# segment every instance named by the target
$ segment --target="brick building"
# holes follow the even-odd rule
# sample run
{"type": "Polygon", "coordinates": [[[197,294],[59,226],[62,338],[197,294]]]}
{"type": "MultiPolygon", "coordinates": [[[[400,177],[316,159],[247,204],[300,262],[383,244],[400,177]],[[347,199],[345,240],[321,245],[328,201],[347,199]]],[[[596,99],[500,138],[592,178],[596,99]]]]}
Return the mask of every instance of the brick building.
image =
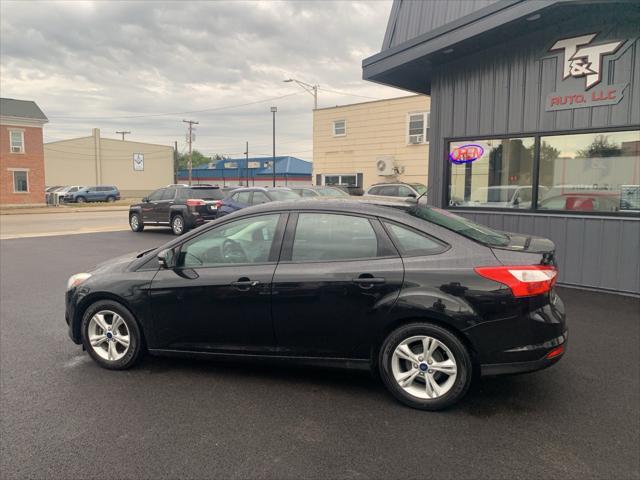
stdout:
{"type": "Polygon", "coordinates": [[[35,102],[29,101],[1,98],[0,103],[0,205],[40,205],[45,203],[45,187],[43,141],[43,125],[49,121],[35,102]]]}

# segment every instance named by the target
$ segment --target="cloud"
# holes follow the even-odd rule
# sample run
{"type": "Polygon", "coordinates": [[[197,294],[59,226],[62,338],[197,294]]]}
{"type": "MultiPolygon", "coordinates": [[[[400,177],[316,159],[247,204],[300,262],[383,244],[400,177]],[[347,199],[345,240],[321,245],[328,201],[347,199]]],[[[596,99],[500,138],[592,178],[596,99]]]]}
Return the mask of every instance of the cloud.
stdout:
{"type": "MultiPolygon", "coordinates": [[[[391,5],[390,0],[361,2],[292,1],[230,2],[158,2],[138,1],[116,2],[28,2],[3,0],[0,4],[1,23],[0,44],[0,88],[2,96],[35,100],[52,121],[45,128],[45,141],[88,135],[93,127],[101,127],[104,136],[115,136],[114,130],[132,130],[131,140],[168,144],[177,139],[181,149],[185,143],[185,115],[139,118],[113,118],[168,112],[184,112],[253,102],[294,93],[272,103],[277,104],[278,154],[291,154],[311,159],[312,98],[295,84],[281,82],[290,76],[332,90],[352,92],[367,97],[382,98],[400,96],[405,92],[361,81],[361,59],[379,51],[391,5]]],[[[243,152],[245,139],[255,153],[271,152],[271,101],[244,107],[187,115],[200,122],[195,147],[207,154],[243,152]]],[[[367,99],[340,95],[320,90],[319,107],[359,102],[367,99]]]]}

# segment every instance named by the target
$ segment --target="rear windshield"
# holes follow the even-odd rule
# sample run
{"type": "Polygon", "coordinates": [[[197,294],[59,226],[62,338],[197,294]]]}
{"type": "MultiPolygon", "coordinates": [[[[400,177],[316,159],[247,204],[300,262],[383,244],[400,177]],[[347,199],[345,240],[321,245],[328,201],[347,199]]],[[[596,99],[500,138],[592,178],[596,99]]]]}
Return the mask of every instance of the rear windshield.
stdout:
{"type": "Polygon", "coordinates": [[[421,205],[416,205],[407,210],[410,215],[430,222],[457,233],[461,235],[489,246],[501,247],[509,244],[509,237],[505,234],[474,222],[445,210],[421,205]]]}
{"type": "Polygon", "coordinates": [[[225,197],[225,193],[219,188],[184,188],[180,190],[180,198],[187,198],[207,200],[220,200],[225,197]]]}
{"type": "Polygon", "coordinates": [[[291,200],[300,199],[299,195],[291,190],[272,190],[268,192],[271,199],[277,201],[291,200]]]}
{"type": "Polygon", "coordinates": [[[342,190],[338,189],[330,188],[321,188],[317,189],[317,191],[320,195],[321,196],[336,197],[340,197],[349,196],[347,193],[342,190]]]}

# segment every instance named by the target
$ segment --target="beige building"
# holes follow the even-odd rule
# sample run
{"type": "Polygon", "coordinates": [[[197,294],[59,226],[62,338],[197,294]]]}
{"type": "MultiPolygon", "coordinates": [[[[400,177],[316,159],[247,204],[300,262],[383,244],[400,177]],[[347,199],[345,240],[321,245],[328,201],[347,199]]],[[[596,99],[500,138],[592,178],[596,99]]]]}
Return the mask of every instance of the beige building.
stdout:
{"type": "Polygon", "coordinates": [[[174,170],[173,147],[155,144],[105,138],[100,137],[100,130],[95,128],[91,136],[59,141],[44,144],[45,181],[47,186],[58,185],[115,185],[124,197],[133,197],[142,196],[157,188],[174,182],[174,170]]]}
{"type": "Polygon", "coordinates": [[[314,179],[316,184],[329,185],[333,184],[356,185],[365,189],[375,183],[393,181],[427,183],[430,98],[422,94],[403,97],[314,110],[313,161],[314,179]]]}

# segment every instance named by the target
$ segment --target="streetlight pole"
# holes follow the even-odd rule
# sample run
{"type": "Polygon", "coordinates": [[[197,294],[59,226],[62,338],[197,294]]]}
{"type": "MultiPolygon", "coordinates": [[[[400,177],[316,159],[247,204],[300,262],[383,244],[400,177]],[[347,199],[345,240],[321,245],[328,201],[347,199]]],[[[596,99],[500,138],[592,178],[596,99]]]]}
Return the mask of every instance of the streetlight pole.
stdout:
{"type": "Polygon", "coordinates": [[[193,125],[198,125],[200,122],[189,120],[182,120],[189,125],[188,142],[189,148],[188,171],[188,183],[190,187],[192,184],[192,153],[193,131],[193,125]]]}
{"type": "Polygon", "coordinates": [[[270,110],[272,112],[273,120],[272,124],[273,130],[272,129],[273,134],[272,139],[273,145],[272,160],[273,182],[273,187],[277,186],[276,185],[276,170],[275,139],[275,119],[277,110],[277,106],[272,106],[270,110]]]}
{"type": "Polygon", "coordinates": [[[246,171],[246,185],[248,188],[249,184],[249,171],[250,173],[249,166],[249,156],[248,141],[246,141],[246,146],[244,154],[245,154],[246,163],[245,167],[246,171]]]}
{"type": "Polygon", "coordinates": [[[290,78],[282,81],[286,83],[295,82],[314,97],[314,110],[318,108],[318,91],[319,85],[312,85],[293,78],[290,78]]]}

